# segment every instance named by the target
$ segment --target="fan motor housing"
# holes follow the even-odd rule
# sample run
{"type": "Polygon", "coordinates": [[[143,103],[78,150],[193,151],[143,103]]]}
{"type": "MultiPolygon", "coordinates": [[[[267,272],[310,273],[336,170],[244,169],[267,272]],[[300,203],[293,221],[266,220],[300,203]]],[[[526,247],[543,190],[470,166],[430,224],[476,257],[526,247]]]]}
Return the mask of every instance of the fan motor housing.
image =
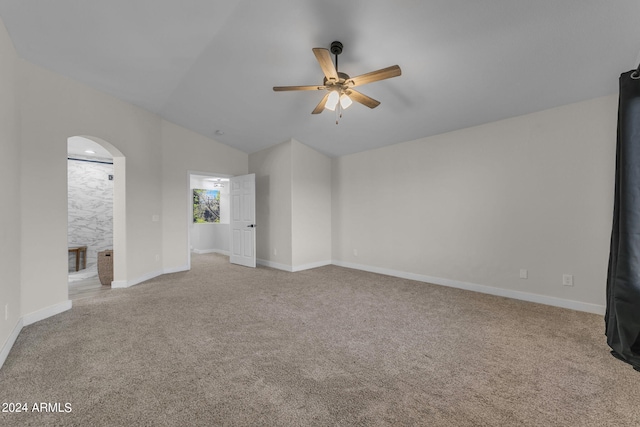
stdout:
{"type": "Polygon", "coordinates": [[[342,43],[338,41],[334,41],[333,43],[332,41],[330,48],[330,52],[335,55],[337,55],[341,54],[343,49],[343,45],[342,43]]]}
{"type": "MultiPolygon", "coordinates": [[[[339,80],[333,84],[337,84],[341,85],[343,84],[351,78],[348,74],[342,72],[338,72],[338,74],[339,80]]],[[[331,86],[332,84],[325,76],[323,80],[323,85],[327,86],[331,86]]]]}

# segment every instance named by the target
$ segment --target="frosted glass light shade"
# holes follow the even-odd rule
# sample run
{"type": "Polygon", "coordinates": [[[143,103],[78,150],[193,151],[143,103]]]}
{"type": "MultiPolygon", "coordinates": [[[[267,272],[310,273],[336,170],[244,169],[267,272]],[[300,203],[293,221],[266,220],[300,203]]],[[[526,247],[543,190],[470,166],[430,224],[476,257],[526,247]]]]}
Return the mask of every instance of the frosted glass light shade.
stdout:
{"type": "Polygon", "coordinates": [[[329,110],[334,111],[339,101],[340,97],[337,91],[332,91],[329,96],[325,105],[325,108],[329,110]]]}
{"type": "Polygon", "coordinates": [[[352,101],[346,94],[342,94],[342,96],[340,96],[340,102],[341,106],[343,109],[347,109],[353,102],[352,101]]]}

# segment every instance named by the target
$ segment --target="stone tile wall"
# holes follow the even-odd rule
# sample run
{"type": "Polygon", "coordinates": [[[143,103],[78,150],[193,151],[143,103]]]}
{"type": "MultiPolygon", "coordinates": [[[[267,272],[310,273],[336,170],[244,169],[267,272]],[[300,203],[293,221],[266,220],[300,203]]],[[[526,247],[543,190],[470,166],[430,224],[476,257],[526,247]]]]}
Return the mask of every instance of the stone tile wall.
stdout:
{"type": "MultiPolygon", "coordinates": [[[[84,245],[88,246],[87,255],[87,267],[96,264],[98,251],[113,248],[113,181],[109,179],[109,175],[113,175],[113,165],[75,160],[68,160],[68,245],[84,245]]],[[[75,270],[75,256],[69,255],[69,271],[75,270]]]]}

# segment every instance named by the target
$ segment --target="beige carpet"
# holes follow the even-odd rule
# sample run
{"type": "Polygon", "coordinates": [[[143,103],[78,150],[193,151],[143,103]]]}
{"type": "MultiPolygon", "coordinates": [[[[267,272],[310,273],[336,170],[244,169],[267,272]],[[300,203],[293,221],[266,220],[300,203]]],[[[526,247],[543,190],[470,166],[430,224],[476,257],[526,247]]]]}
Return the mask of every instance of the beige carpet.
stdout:
{"type": "Polygon", "coordinates": [[[30,413],[0,413],[0,425],[73,425],[84,426],[191,425],[338,426],[369,425],[485,426],[640,426],[640,374],[608,354],[602,317],[594,315],[330,266],[297,273],[288,273],[266,268],[250,269],[228,264],[228,259],[218,255],[193,256],[193,271],[160,277],[134,287],[76,301],[72,310],[24,328],[0,373],[0,402],[27,402],[30,413]],[[30,411],[36,402],[70,404],[71,413],[36,413],[30,411]]]}

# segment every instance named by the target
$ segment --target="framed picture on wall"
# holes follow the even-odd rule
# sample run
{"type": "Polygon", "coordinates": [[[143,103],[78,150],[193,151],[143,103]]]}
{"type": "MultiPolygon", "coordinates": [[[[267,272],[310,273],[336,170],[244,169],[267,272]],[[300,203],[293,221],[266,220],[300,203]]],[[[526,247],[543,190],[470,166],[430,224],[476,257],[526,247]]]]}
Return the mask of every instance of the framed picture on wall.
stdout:
{"type": "Polygon", "coordinates": [[[193,189],[193,223],[220,223],[220,190],[193,189]]]}

